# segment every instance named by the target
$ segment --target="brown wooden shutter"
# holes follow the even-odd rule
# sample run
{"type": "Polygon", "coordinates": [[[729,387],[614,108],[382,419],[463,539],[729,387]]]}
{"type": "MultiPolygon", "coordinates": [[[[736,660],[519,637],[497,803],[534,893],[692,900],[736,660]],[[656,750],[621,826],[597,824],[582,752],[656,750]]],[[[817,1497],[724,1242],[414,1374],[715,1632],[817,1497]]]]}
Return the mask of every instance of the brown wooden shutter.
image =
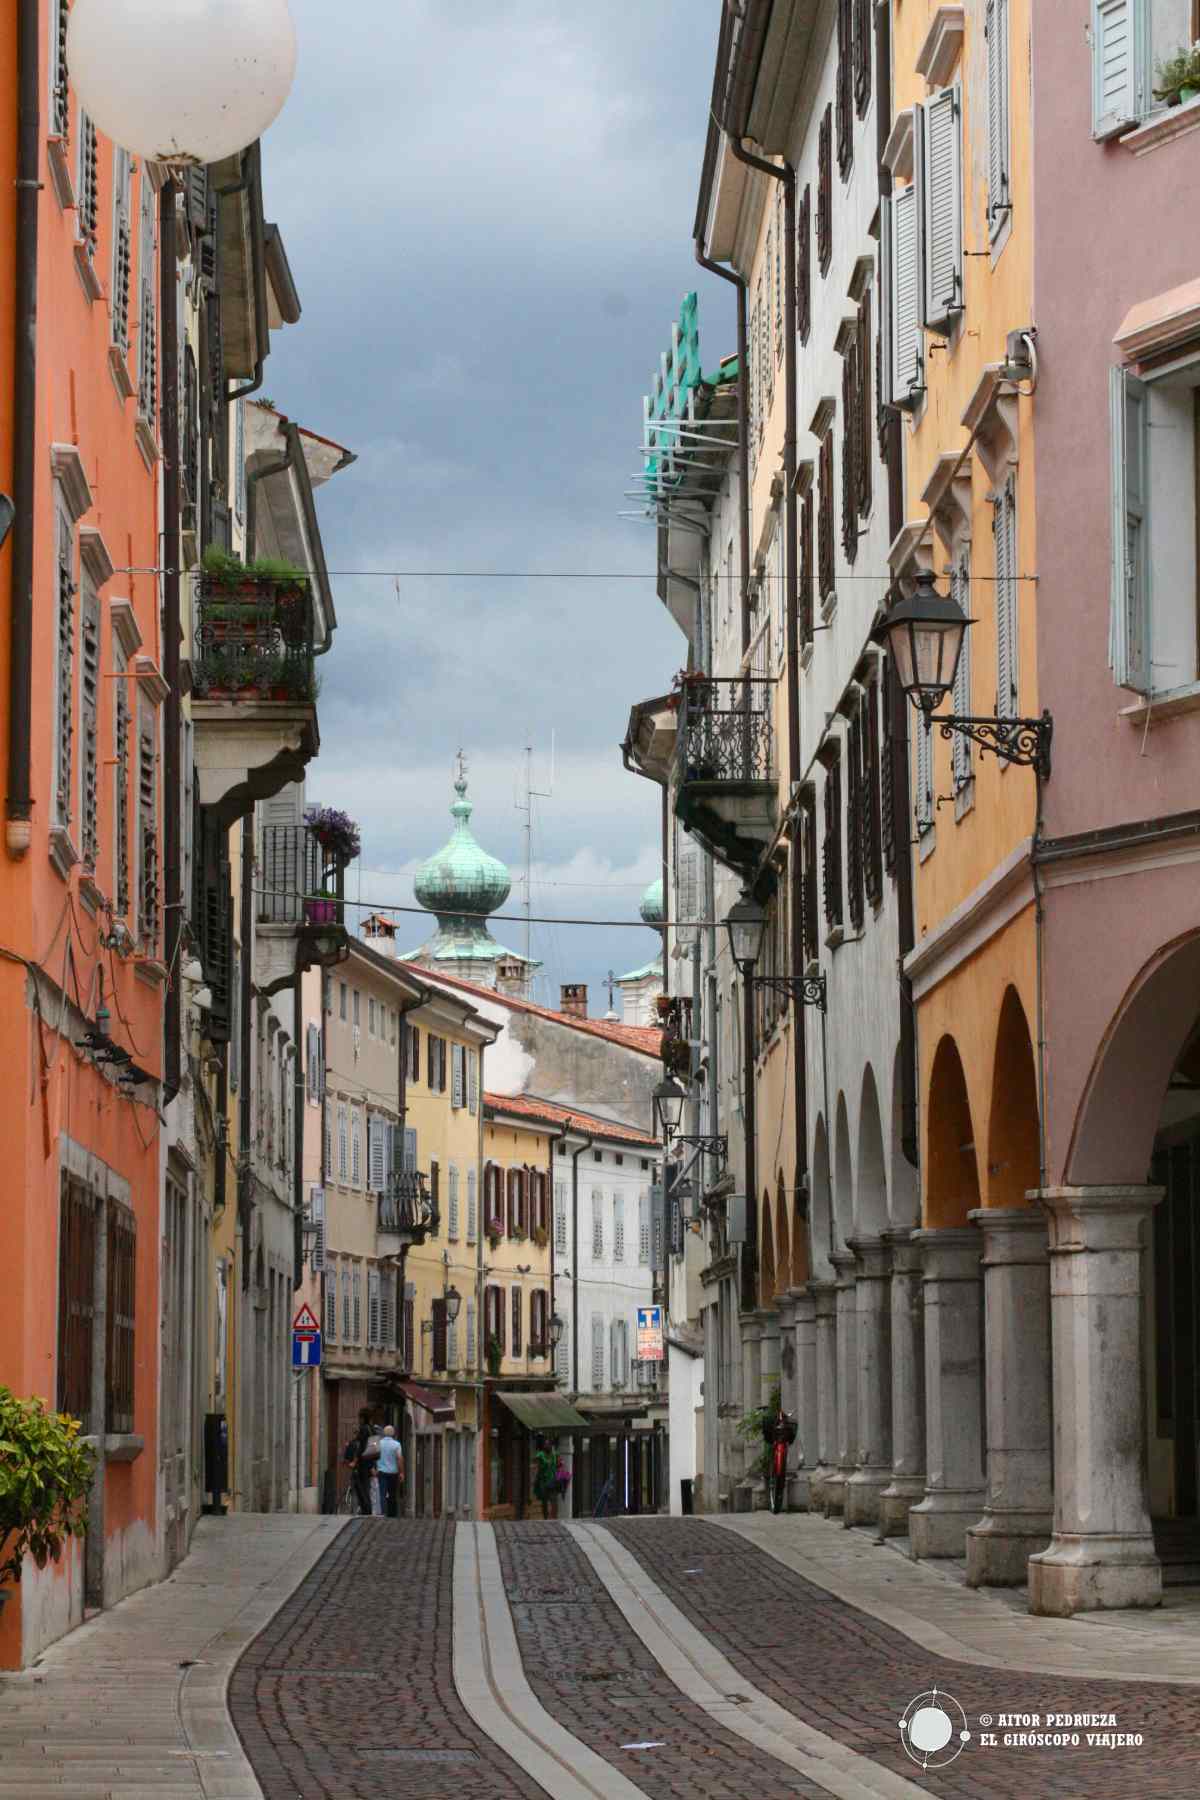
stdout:
{"type": "Polygon", "coordinates": [[[810,788],[804,797],[803,826],[803,889],[804,901],[803,924],[804,955],[806,962],[818,960],[819,954],[818,873],[817,830],[815,795],[810,788]]]}
{"type": "Polygon", "coordinates": [[[505,1211],[506,1233],[511,1238],[515,1235],[516,1219],[516,1169],[509,1168],[505,1173],[505,1191],[506,1207],[505,1211]]]}
{"type": "Polygon", "coordinates": [[[862,928],[864,916],[863,828],[864,824],[862,727],[861,714],[851,720],[847,739],[846,856],[848,912],[852,927],[856,932],[862,928]]]}
{"type": "Polygon", "coordinates": [[[511,1291],[512,1334],[511,1341],[511,1355],[518,1358],[522,1352],[522,1289],[518,1286],[514,1286],[511,1291]]]}
{"type": "Polygon", "coordinates": [[[834,450],[832,425],[822,440],[819,455],[818,472],[818,587],[820,598],[823,604],[834,592],[836,583],[834,520],[834,450]]]}
{"type": "Polygon", "coordinates": [[[872,502],[872,461],[874,449],[874,436],[872,427],[871,372],[873,345],[871,318],[871,296],[869,288],[861,300],[859,312],[857,354],[858,456],[857,467],[859,516],[864,517],[869,513],[872,502]]]}
{"type": "Polygon", "coordinates": [[[841,770],[839,757],[835,754],[827,766],[824,793],[824,835],[823,860],[825,916],[830,929],[841,926],[843,909],[842,901],[841,792],[841,770]]]}
{"type": "Polygon", "coordinates": [[[828,273],[832,254],[832,154],[833,132],[832,105],[825,110],[819,131],[818,148],[817,241],[818,264],[822,277],[828,273]]]}
{"type": "Polygon", "coordinates": [[[430,1167],[430,1197],[434,1219],[434,1230],[436,1231],[440,1215],[440,1167],[438,1162],[431,1160],[430,1167]]]}
{"type": "Polygon", "coordinates": [[[812,211],[811,184],[807,184],[798,209],[797,220],[797,325],[800,342],[807,343],[811,328],[812,295],[812,211]]]}
{"type": "Polygon", "coordinates": [[[893,678],[890,660],[884,664],[880,690],[882,721],[880,763],[881,809],[881,837],[884,869],[894,878],[897,864],[897,844],[903,842],[903,833],[896,830],[897,788],[895,777],[895,750],[893,734],[893,678]]]}
{"type": "Polygon", "coordinates": [[[879,718],[880,686],[877,677],[873,676],[867,685],[864,703],[865,819],[864,840],[866,895],[873,907],[882,902],[883,882],[881,815],[881,776],[879,718]]]}
{"type": "Polygon", "coordinates": [[[853,160],[853,97],[854,75],[853,15],[855,0],[838,0],[837,21],[838,60],[836,82],[837,155],[839,172],[844,180],[849,176],[853,160]]]}
{"type": "Polygon", "coordinates": [[[843,552],[848,563],[853,565],[857,558],[859,481],[857,468],[860,437],[856,372],[857,342],[849,346],[844,355],[842,375],[842,418],[843,422],[842,457],[841,531],[843,552]]]}
{"type": "Polygon", "coordinates": [[[811,484],[802,497],[800,509],[800,538],[799,553],[800,573],[798,598],[800,642],[802,647],[811,642],[813,633],[815,566],[814,561],[814,503],[811,484]]]}
{"type": "Polygon", "coordinates": [[[447,1306],[444,1298],[438,1297],[433,1300],[431,1310],[433,1327],[432,1364],[434,1372],[445,1372],[447,1365],[447,1306]]]}
{"type": "Polygon", "coordinates": [[[430,1031],[427,1035],[427,1084],[431,1092],[436,1091],[436,1038],[430,1031]]]}
{"type": "Polygon", "coordinates": [[[865,114],[870,101],[872,82],[873,39],[872,34],[872,0],[854,0],[853,34],[854,38],[854,95],[857,113],[860,118],[865,114]]]}

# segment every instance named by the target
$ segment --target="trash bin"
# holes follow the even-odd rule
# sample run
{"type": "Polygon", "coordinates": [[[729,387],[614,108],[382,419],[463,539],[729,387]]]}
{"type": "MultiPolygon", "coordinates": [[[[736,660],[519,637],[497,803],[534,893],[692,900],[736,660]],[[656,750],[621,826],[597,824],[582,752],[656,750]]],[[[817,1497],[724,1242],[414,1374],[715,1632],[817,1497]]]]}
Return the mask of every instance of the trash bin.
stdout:
{"type": "Polygon", "coordinates": [[[683,1515],[692,1516],[694,1511],[693,1502],[693,1480],[689,1478],[683,1478],[680,1483],[681,1491],[681,1506],[683,1515]]]}

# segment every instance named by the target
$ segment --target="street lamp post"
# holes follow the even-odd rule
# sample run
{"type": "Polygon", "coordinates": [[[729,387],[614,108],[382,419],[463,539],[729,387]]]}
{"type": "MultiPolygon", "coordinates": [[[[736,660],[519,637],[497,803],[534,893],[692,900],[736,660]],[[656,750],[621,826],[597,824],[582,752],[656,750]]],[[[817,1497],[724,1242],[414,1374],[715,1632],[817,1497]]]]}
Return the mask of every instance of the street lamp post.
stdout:
{"type": "MultiPolygon", "coordinates": [[[[932,728],[936,711],[953,689],[966,629],[972,624],[954,599],[939,593],[931,572],[923,570],[916,578],[912,596],[898,601],[879,622],[874,636],[886,642],[903,692],[920,711],[926,731],[932,728]]],[[[956,733],[967,737],[1004,761],[1033,768],[1041,781],[1050,778],[1053,724],[1048,710],[1036,718],[948,714],[935,719],[943,738],[950,741],[956,733]]]]}
{"type": "Polygon", "coordinates": [[[744,892],[725,918],[733,959],[748,986],[767,987],[785,994],[797,1004],[818,1006],[823,1012],[826,1008],[826,980],[823,972],[813,976],[764,976],[753,973],[761,952],[767,921],[766,911],[752,895],[744,892]]]}

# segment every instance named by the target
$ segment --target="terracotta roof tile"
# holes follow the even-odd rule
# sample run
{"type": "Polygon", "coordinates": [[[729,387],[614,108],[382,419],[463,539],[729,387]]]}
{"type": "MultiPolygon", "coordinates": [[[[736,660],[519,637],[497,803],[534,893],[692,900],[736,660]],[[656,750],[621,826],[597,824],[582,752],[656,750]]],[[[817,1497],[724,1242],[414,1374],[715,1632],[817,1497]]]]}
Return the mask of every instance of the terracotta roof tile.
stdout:
{"type": "Polygon", "coordinates": [[[561,1127],[578,1129],[588,1134],[614,1141],[657,1149],[662,1148],[657,1139],[637,1129],[572,1108],[568,1108],[528,1095],[505,1096],[484,1091],[484,1105],[500,1112],[526,1117],[561,1127]]]}
{"type": "Polygon", "coordinates": [[[419,978],[433,985],[444,983],[454,988],[492,1000],[511,1009],[544,1017],[656,1058],[660,1055],[662,1033],[659,1027],[632,1026],[613,1021],[579,1017],[543,1006],[521,998],[500,993],[488,987],[406,960],[405,965],[419,978]]]}

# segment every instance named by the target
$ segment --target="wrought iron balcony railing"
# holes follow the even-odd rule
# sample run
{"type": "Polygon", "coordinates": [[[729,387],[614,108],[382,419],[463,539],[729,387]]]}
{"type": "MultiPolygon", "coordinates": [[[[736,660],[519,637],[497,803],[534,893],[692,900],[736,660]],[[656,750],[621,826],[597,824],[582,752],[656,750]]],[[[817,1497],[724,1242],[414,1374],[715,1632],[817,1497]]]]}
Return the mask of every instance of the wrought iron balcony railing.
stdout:
{"type": "Polygon", "coordinates": [[[421,1172],[405,1170],[393,1174],[388,1185],[378,1196],[378,1229],[381,1234],[399,1236],[407,1247],[422,1241],[439,1226],[439,1213],[426,1185],[426,1178],[421,1172]]]}
{"type": "Polygon", "coordinates": [[[737,784],[770,782],[773,778],[773,738],[770,705],[772,683],[746,676],[735,679],[686,678],[682,686],[679,707],[679,728],[676,745],[677,777],[680,786],[699,781],[737,784]]]}
{"type": "Polygon", "coordinates": [[[307,825],[268,825],[263,827],[259,851],[258,890],[258,918],[260,923],[328,926],[343,925],[345,862],[330,854],[307,825]]]}
{"type": "Polygon", "coordinates": [[[315,698],[313,597],[307,578],[275,578],[248,574],[234,585],[204,575],[196,581],[195,652],[192,667],[192,693],[201,700],[307,705],[315,698]]]}

